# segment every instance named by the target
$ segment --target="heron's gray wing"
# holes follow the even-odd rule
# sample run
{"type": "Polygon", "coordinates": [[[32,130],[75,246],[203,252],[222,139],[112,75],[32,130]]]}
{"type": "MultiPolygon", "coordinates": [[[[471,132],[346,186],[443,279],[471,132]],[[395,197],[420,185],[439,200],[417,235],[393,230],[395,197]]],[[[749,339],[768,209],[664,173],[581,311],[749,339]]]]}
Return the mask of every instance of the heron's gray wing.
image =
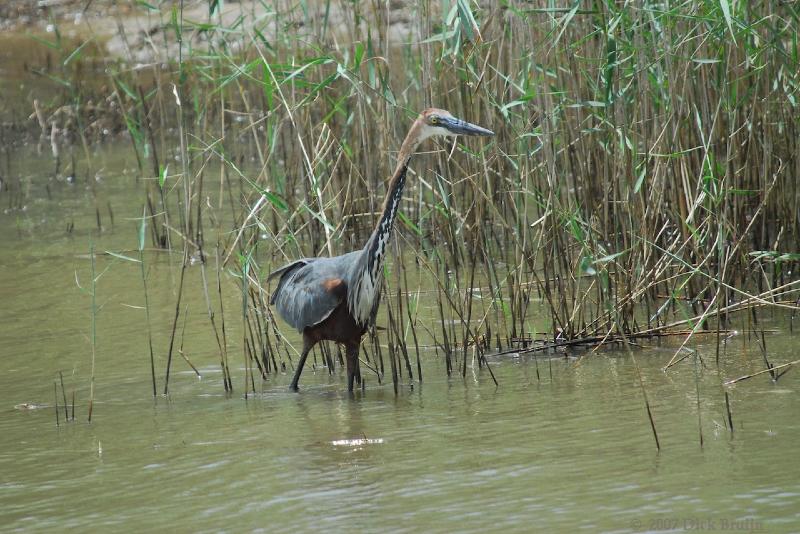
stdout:
{"type": "Polygon", "coordinates": [[[277,288],[271,298],[271,303],[275,305],[279,314],[286,322],[299,331],[322,322],[330,315],[346,296],[345,272],[343,268],[343,256],[333,258],[314,258],[299,260],[272,273],[270,277],[280,275],[280,280],[277,288]]]}
{"type": "Polygon", "coordinates": [[[319,258],[304,258],[290,263],[283,266],[271,272],[267,277],[267,281],[271,280],[277,276],[282,274],[295,268],[306,264],[314,261],[319,258]]]}

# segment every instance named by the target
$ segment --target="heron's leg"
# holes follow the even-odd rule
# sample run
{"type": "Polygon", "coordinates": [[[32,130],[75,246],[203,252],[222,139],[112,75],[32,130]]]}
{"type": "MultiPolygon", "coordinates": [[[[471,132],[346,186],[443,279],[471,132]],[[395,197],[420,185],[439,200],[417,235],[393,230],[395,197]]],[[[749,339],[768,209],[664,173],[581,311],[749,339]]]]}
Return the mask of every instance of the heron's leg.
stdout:
{"type": "Polygon", "coordinates": [[[361,381],[358,356],[360,345],[357,343],[346,345],[347,372],[348,376],[348,391],[352,393],[354,381],[358,376],[358,383],[362,382],[361,381]]]}
{"type": "Polygon", "coordinates": [[[356,350],[355,367],[355,380],[356,384],[361,385],[362,383],[362,379],[360,371],[360,361],[358,357],[360,353],[360,344],[356,350]]]}
{"type": "Polygon", "coordinates": [[[298,391],[298,382],[307,357],[310,351],[313,347],[315,343],[309,336],[305,335],[303,337],[303,348],[290,387],[291,391],[298,391]]]}

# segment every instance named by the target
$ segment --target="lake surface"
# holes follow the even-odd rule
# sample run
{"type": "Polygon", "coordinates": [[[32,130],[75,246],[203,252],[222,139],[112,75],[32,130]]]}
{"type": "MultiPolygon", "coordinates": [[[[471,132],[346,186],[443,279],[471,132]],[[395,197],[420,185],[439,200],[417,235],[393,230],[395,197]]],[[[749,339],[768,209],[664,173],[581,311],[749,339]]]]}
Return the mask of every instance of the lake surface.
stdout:
{"type": "MultiPolygon", "coordinates": [[[[0,415],[0,530],[60,530],[299,531],[354,529],[360,531],[707,531],[800,532],[800,470],[796,458],[800,436],[800,374],[792,369],[774,385],[766,373],[726,388],[723,381],[764,369],[759,343],[743,332],[732,337],[716,366],[714,340],[696,337],[691,344],[705,365],[691,356],[665,373],[661,370],[680,346],[680,337],[635,349],[661,445],[656,450],[633,358],[622,350],[530,357],[488,356],[500,385],[496,387],[484,369],[469,368],[465,379],[446,376],[444,358],[430,349],[422,351],[423,383],[404,381],[396,396],[389,375],[382,385],[368,372],[365,391],[349,395],[341,368],[332,375],[318,362],[308,361],[298,394],[287,391],[292,369],[256,383],[257,394],[245,398],[240,319],[234,311],[228,318],[234,394],[224,395],[216,348],[199,287],[199,267],[190,267],[184,304],[189,314],[179,340],[183,352],[202,374],[201,380],[176,352],[169,397],[152,397],[142,285],[138,264],[101,254],[105,250],[136,256],[136,218],[141,216],[144,186],[130,171],[136,162],[112,146],[92,153],[97,176],[54,174],[51,158],[24,151],[10,162],[8,175],[20,189],[0,193],[0,325],[0,415]],[[91,356],[90,246],[98,251],[96,370],[96,398],[92,423],[86,422],[91,356]],[[59,373],[63,373],[68,404],[75,390],[75,421],[66,422],[62,405],[57,426],[53,385],[58,382],[58,403],[63,404],[59,373]],[[726,428],[725,390],[729,392],[734,432],[726,428]]],[[[158,387],[162,389],[180,262],[179,256],[150,251],[147,256],[158,387]]],[[[769,359],[776,365],[797,359],[796,340],[788,316],[764,316],[769,359]]],[[[227,307],[236,311],[236,280],[226,276],[227,307]]]]}

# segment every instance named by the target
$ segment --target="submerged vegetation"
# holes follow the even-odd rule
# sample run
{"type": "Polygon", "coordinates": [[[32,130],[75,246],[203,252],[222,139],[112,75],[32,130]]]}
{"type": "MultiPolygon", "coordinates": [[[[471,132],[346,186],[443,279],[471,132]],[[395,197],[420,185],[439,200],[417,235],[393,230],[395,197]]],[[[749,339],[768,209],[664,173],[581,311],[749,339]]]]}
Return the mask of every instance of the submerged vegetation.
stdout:
{"type": "MultiPolygon", "coordinates": [[[[419,346],[432,344],[450,372],[465,375],[472,363],[483,366],[490,351],[526,352],[581,345],[599,346],[665,335],[715,335],[718,361],[729,329],[755,331],[767,369],[772,369],[758,323],[761,308],[797,310],[800,209],[798,7],[791,2],[573,3],[558,8],[551,2],[483,4],[461,0],[450,2],[209,2],[184,13],[174,2],[129,2],[129,13],[146,31],[117,16],[124,44],[117,59],[100,61],[94,53],[108,43],[102,34],[67,42],[58,31],[35,39],[48,49],[48,67],[37,71],[56,87],[22,114],[6,105],[0,139],[8,163],[11,144],[26,138],[52,150],[58,172],[62,156],[109,137],[123,136],[136,156],[139,176],[149,182],[137,249],[146,294],[145,243],[181,254],[168,361],[185,312],[182,293],[202,293],[228,392],[235,387],[229,357],[244,353],[245,391],[256,391],[256,379],[290,367],[295,353],[268,304],[267,272],[293,258],[344,253],[363,244],[373,227],[404,131],[420,109],[433,105],[496,131],[487,144],[462,139],[414,160],[386,269],[383,311],[361,357],[380,380],[389,371],[395,384],[420,377],[419,346]],[[223,310],[225,279],[236,278],[241,307],[223,310]],[[188,268],[200,269],[200,286],[183,282],[188,268]],[[231,321],[242,339],[229,339],[231,321]]],[[[320,356],[332,370],[343,357],[334,345],[323,347],[320,356]]],[[[7,179],[2,188],[12,206],[21,190],[7,179]]],[[[679,349],[665,366],[672,366],[690,354],[679,349]]]]}

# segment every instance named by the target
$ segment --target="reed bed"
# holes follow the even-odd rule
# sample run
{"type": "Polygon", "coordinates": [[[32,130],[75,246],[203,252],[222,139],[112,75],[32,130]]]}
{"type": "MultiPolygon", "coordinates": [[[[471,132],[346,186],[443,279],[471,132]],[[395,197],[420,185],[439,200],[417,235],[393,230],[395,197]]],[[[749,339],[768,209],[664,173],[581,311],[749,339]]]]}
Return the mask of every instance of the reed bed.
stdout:
{"type": "MultiPolygon", "coordinates": [[[[202,291],[228,391],[233,391],[226,323],[240,324],[245,392],[257,391],[256,379],[290,367],[294,350],[268,304],[267,272],[294,258],[343,253],[362,246],[375,223],[399,142],[418,111],[434,105],[497,132],[491,142],[438,143],[414,160],[396,230],[395,249],[386,266],[382,313],[362,356],[381,382],[389,370],[395,385],[422,378],[418,349],[432,345],[449,372],[465,376],[468,366],[491,369],[487,354],[618,344],[666,335],[683,335],[681,348],[699,333],[715,336],[720,347],[728,330],[746,325],[764,309],[797,311],[800,220],[798,9],[792,2],[574,3],[561,8],[550,2],[511,2],[498,5],[469,2],[241,2],[234,17],[219,2],[206,2],[201,21],[169,3],[130,1],[130,9],[148,18],[150,62],[141,63],[135,53],[105,63],[102,89],[62,67],[66,88],[37,111],[42,136],[48,128],[86,147],[103,130],[122,133],[136,153],[140,173],[151,185],[143,203],[152,246],[180,251],[182,274],[171,331],[176,335],[183,291],[202,291]],[[242,304],[238,314],[222,308],[225,277],[236,278],[242,304]],[[202,287],[183,287],[183,272],[193,259],[202,263],[202,287]],[[79,120],[91,101],[94,121],[79,120]]],[[[322,347],[315,356],[332,370],[343,361],[336,347],[322,347]]],[[[53,46],[61,64],[70,66],[76,49],[53,46]]],[[[666,367],[683,360],[680,347],[666,367]]]]}

